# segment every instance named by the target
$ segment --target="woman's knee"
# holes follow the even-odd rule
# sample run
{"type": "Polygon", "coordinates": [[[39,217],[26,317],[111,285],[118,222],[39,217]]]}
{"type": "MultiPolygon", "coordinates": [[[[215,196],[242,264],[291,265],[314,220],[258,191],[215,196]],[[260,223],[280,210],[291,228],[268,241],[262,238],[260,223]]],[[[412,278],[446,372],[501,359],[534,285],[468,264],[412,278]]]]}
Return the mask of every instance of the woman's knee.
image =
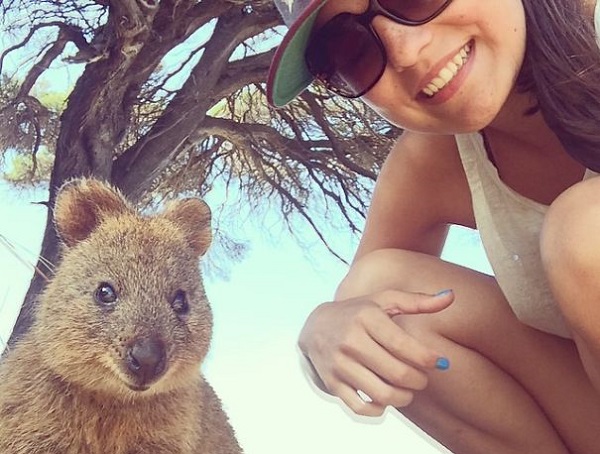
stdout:
{"type": "Polygon", "coordinates": [[[357,296],[370,294],[389,289],[424,292],[432,291],[436,293],[444,288],[437,288],[437,284],[428,282],[432,280],[431,275],[431,265],[441,260],[435,257],[407,250],[393,249],[381,249],[366,254],[354,263],[351,269],[340,285],[336,294],[336,299],[344,299],[357,296]]]}
{"type": "Polygon", "coordinates": [[[335,298],[341,300],[375,293],[387,290],[398,290],[408,292],[434,295],[443,290],[452,289],[455,297],[453,303],[447,308],[439,312],[422,316],[406,317],[400,316],[393,319],[406,330],[414,334],[424,335],[428,333],[457,339],[466,344],[480,340],[482,332],[489,331],[489,321],[493,320],[493,326],[504,325],[506,318],[513,322],[514,316],[510,310],[494,278],[466,268],[446,262],[437,257],[407,250],[383,249],[367,254],[356,262],[340,286],[335,298]]]}
{"type": "Polygon", "coordinates": [[[553,293],[567,320],[576,332],[588,324],[590,314],[588,304],[593,301],[596,306],[600,295],[600,281],[598,277],[600,270],[600,178],[594,178],[579,183],[568,189],[555,200],[549,209],[543,225],[540,243],[542,261],[553,293]]]}

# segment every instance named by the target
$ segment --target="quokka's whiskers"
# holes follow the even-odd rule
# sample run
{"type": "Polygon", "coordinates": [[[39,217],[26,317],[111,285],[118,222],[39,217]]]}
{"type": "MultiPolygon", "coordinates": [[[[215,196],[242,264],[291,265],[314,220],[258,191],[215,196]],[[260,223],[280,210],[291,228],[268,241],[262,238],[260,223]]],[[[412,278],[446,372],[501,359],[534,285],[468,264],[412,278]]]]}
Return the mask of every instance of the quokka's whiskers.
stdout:
{"type": "MultiPolygon", "coordinates": [[[[7,340],[5,340],[3,336],[0,335],[0,357],[5,354],[8,350],[9,349],[7,340]],[[6,352],[2,351],[6,350],[6,352]]],[[[8,289],[9,288],[5,289],[4,295],[0,304],[0,313],[2,313],[8,299],[8,289]]]]}
{"type": "MultiPolygon", "coordinates": [[[[0,234],[0,243],[20,262],[26,267],[31,269],[47,281],[50,279],[44,271],[31,260],[24,257],[26,255],[32,256],[33,254],[23,246],[19,246],[8,239],[4,235],[0,234]]],[[[47,271],[48,271],[52,274],[54,271],[54,265],[49,261],[43,257],[39,257],[39,262],[43,264],[47,271]]]]}
{"type": "MultiPolygon", "coordinates": [[[[54,264],[44,257],[40,255],[39,260],[50,273],[50,274],[54,274],[55,267],[54,264]]],[[[39,273],[47,282],[50,279],[42,273],[38,266],[34,266],[35,272],[39,273]]]]}

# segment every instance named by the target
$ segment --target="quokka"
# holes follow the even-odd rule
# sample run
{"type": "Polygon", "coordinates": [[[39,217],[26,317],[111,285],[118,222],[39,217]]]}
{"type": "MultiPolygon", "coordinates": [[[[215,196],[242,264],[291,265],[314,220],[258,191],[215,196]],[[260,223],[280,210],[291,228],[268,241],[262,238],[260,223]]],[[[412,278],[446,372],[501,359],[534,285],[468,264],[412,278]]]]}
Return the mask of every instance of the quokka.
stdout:
{"type": "Polygon", "coordinates": [[[96,179],[78,179],[67,183],[58,193],[54,211],[55,226],[64,247],[60,263],[40,298],[33,327],[0,363],[0,454],[240,454],[241,450],[220,401],[200,372],[200,366],[209,348],[212,329],[212,316],[198,267],[199,260],[211,243],[210,210],[202,200],[190,198],[173,202],[161,214],[150,217],[139,214],[119,191],[96,179]]]}

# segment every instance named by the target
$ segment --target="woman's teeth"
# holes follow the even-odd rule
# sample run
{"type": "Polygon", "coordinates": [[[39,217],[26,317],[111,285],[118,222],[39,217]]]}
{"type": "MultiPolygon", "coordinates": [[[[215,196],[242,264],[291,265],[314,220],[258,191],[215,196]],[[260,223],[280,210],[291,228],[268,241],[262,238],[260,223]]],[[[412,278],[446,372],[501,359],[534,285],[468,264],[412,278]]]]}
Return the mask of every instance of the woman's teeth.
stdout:
{"type": "Polygon", "coordinates": [[[432,97],[448,84],[460,70],[468,59],[468,55],[471,49],[471,44],[467,44],[447,63],[445,67],[441,69],[437,76],[432,79],[422,91],[427,97],[432,97]]]}

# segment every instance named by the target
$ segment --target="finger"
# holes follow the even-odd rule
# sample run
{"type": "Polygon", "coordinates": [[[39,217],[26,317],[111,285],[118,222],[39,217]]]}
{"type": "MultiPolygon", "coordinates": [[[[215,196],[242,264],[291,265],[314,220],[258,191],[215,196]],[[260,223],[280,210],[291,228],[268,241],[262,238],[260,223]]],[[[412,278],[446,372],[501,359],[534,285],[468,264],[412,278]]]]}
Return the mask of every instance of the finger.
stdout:
{"type": "Polygon", "coordinates": [[[430,295],[419,293],[411,293],[394,290],[385,290],[372,295],[372,300],[390,317],[403,314],[435,313],[447,308],[454,300],[454,294],[452,290],[445,290],[435,295],[430,295]]]}
{"type": "MultiPolygon", "coordinates": [[[[412,391],[399,387],[395,387],[387,383],[378,376],[368,369],[354,362],[347,362],[344,368],[337,371],[337,375],[340,382],[347,384],[351,388],[364,394],[370,398],[373,404],[377,404],[384,407],[389,405],[395,407],[404,407],[411,403],[414,395],[412,391]]],[[[359,398],[362,398],[359,392],[359,398]]]]}
{"type": "Polygon", "coordinates": [[[373,339],[381,345],[392,355],[398,359],[424,369],[433,370],[433,369],[446,370],[449,366],[449,362],[443,354],[426,346],[400,328],[393,321],[391,322],[396,329],[392,329],[388,324],[372,333],[373,339]]]}
{"type": "Polygon", "coordinates": [[[338,374],[324,373],[321,377],[323,383],[327,390],[331,395],[336,396],[342,400],[354,413],[365,416],[379,416],[383,413],[385,406],[374,402],[367,394],[360,390],[360,386],[353,387],[342,381],[338,374]]]}
{"type": "Polygon", "coordinates": [[[361,398],[359,392],[348,385],[343,383],[339,385],[334,394],[338,396],[355,414],[372,417],[381,416],[385,410],[385,406],[373,402],[369,402],[370,397],[361,398]]]}
{"type": "MultiPolygon", "coordinates": [[[[366,331],[361,333],[360,337],[352,338],[353,342],[344,343],[340,345],[340,354],[332,363],[334,370],[343,367],[346,362],[350,361],[361,364],[392,385],[413,390],[423,390],[427,384],[427,374],[411,365],[406,363],[407,359],[394,356],[366,331]]],[[[396,331],[400,331],[400,338],[403,333],[401,329],[382,314],[382,323],[389,325],[396,331]]],[[[434,367],[437,356],[434,352],[430,352],[433,365],[429,364],[429,359],[423,361],[422,368],[434,367]]],[[[408,351],[406,355],[410,356],[414,352],[408,351]]],[[[412,340],[411,336],[405,336],[412,340]]]]}
{"type": "Polygon", "coordinates": [[[427,386],[428,382],[428,376],[424,371],[402,361],[383,348],[378,348],[367,354],[363,357],[362,352],[356,352],[357,356],[356,358],[357,362],[363,365],[390,385],[414,391],[424,390],[427,386]]]}
{"type": "MultiPolygon", "coordinates": [[[[407,333],[384,313],[376,311],[373,312],[361,320],[362,325],[368,336],[380,346],[391,354],[397,360],[403,361],[424,369],[432,369],[439,368],[440,359],[445,359],[441,353],[427,347],[407,333]]],[[[366,361],[370,355],[375,354],[375,349],[370,349],[352,350],[352,345],[359,345],[362,343],[354,342],[345,346],[349,354],[356,356],[359,361],[366,361]]],[[[378,358],[377,362],[382,362],[382,358],[378,358]]]]}
{"type": "MultiPolygon", "coordinates": [[[[368,405],[364,408],[363,403],[372,403],[379,407],[390,405],[397,407],[407,406],[413,400],[413,394],[411,390],[393,386],[354,359],[339,351],[332,360],[330,366],[321,376],[324,385],[330,393],[339,397],[356,413],[368,415],[379,414],[378,409],[368,405]],[[359,390],[369,396],[371,400],[366,400],[359,395],[360,403],[355,394],[359,390]],[[349,387],[353,390],[351,394],[346,388],[349,387]]],[[[383,350],[379,345],[375,348],[365,350],[383,350]]],[[[365,336],[371,344],[376,345],[372,340],[365,336]]]]}

